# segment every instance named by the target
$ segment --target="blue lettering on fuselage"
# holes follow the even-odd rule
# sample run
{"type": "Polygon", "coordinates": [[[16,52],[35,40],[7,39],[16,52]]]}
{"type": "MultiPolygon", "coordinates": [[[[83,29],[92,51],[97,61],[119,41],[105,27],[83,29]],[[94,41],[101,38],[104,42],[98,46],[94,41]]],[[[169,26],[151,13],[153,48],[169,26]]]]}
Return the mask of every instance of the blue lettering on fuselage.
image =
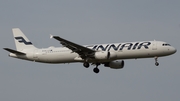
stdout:
{"type": "Polygon", "coordinates": [[[145,49],[149,49],[149,47],[148,46],[152,43],[150,42],[145,42],[141,43],[138,47],[138,50],[139,48],[140,50],[143,45],[145,49]]]}
{"type": "Polygon", "coordinates": [[[131,43],[126,43],[121,46],[120,50],[122,50],[127,47],[127,50],[130,50],[133,44],[131,43]]]}
{"type": "Polygon", "coordinates": [[[97,49],[98,51],[99,49],[99,47],[102,51],[106,51],[106,49],[107,49],[109,45],[106,45],[104,48],[103,45],[99,45],[97,49]]]}
{"type": "Polygon", "coordinates": [[[135,43],[132,49],[135,50],[139,43],[140,42],[136,43],[135,43]]]}
{"type": "Polygon", "coordinates": [[[108,51],[112,48],[116,51],[117,51],[120,45],[121,45],[120,43],[117,47],[113,44],[109,46],[108,51]]]}
{"type": "Polygon", "coordinates": [[[149,45],[151,45],[151,42],[140,42],[142,43],[138,42],[136,43],[126,43],[115,45],[115,44],[101,45],[97,45],[93,46],[93,48],[91,49],[95,50],[110,51],[112,48],[115,52],[116,51],[120,50],[121,51],[125,49],[130,50],[134,50],[143,48],[148,49],[149,49],[149,45]]]}
{"type": "Polygon", "coordinates": [[[95,47],[94,45],[92,49],[95,50],[97,46],[96,44],[95,47]]]}

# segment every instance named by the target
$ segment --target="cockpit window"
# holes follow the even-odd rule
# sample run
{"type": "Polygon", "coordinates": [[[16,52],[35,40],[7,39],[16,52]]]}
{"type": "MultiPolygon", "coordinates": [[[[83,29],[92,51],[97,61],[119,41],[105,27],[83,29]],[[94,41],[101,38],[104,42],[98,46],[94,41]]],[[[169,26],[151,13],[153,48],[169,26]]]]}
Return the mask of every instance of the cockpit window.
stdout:
{"type": "Polygon", "coordinates": [[[161,45],[163,46],[172,46],[169,44],[165,43],[163,44],[161,45]]]}

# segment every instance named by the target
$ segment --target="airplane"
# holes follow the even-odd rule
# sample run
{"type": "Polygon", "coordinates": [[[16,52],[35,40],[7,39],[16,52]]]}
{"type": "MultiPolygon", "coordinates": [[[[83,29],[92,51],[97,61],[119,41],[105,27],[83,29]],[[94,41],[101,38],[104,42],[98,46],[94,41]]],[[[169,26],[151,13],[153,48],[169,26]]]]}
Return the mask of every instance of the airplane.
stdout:
{"type": "Polygon", "coordinates": [[[12,30],[16,47],[16,50],[8,48],[3,49],[9,52],[10,52],[9,56],[15,58],[32,61],[36,62],[47,63],[55,64],[60,63],[71,63],[78,62],[83,63],[83,66],[87,68],[91,65],[95,65],[95,68],[92,70],[96,73],[99,73],[100,70],[99,70],[98,66],[102,64],[106,67],[108,67],[112,69],[121,69],[123,68],[125,63],[124,60],[127,59],[151,58],[155,58],[155,65],[157,66],[159,65],[158,61],[158,57],[161,57],[170,55],[175,54],[177,50],[169,44],[165,42],[161,41],[139,41],[135,42],[113,43],[106,44],[84,45],[80,45],[78,44],[57,36],[50,35],[50,38],[54,38],[62,44],[62,47],[54,47],[44,48],[40,49],[35,47],[32,43],[23,33],[19,28],[13,28],[12,30]]]}

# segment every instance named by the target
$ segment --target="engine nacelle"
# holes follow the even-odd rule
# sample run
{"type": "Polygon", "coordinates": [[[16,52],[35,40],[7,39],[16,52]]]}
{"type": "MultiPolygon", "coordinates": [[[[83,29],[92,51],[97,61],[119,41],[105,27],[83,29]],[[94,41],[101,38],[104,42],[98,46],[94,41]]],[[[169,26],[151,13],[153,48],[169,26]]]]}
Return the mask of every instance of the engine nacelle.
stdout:
{"type": "Polygon", "coordinates": [[[96,60],[97,59],[100,60],[111,59],[115,59],[116,57],[116,53],[112,52],[102,51],[98,52],[96,52],[94,56],[96,60]]]}
{"type": "Polygon", "coordinates": [[[114,60],[116,61],[112,61],[108,63],[107,63],[103,66],[108,67],[109,67],[113,69],[122,69],[124,66],[124,61],[122,60],[114,60]]]}

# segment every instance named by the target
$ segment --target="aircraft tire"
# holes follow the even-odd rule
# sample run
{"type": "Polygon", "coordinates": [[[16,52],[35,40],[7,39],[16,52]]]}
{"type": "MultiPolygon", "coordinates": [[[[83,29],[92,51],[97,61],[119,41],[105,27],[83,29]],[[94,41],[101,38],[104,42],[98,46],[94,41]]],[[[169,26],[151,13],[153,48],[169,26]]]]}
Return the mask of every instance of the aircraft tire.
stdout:
{"type": "Polygon", "coordinates": [[[83,66],[87,68],[90,66],[88,62],[84,62],[83,66]]]}
{"type": "Polygon", "coordinates": [[[96,67],[97,68],[95,68],[92,70],[96,73],[99,73],[100,70],[96,67]]]}
{"type": "Polygon", "coordinates": [[[159,66],[159,63],[157,62],[154,64],[157,66],[159,66]]]}

